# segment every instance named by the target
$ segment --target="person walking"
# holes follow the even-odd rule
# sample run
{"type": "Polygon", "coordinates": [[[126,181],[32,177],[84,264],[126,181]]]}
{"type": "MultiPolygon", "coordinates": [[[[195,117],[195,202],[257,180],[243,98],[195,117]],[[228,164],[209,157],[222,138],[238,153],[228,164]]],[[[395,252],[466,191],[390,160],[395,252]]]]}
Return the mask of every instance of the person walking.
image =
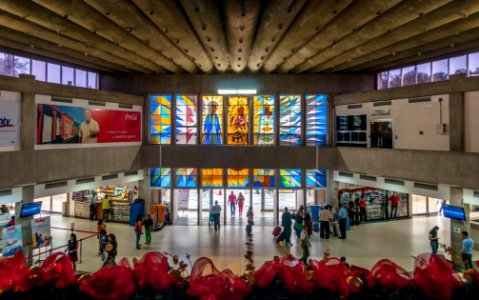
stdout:
{"type": "Polygon", "coordinates": [[[302,205],[300,205],[299,210],[296,212],[295,217],[295,222],[294,227],[297,237],[300,238],[300,235],[302,230],[304,226],[304,217],[305,215],[304,210],[304,206],[302,205]]]}
{"type": "Polygon", "coordinates": [[[356,224],[354,224],[356,209],[355,211],[354,201],[349,201],[348,204],[348,211],[350,223],[350,226],[354,226],[356,224]]]}
{"type": "Polygon", "coordinates": [[[320,218],[320,237],[322,238],[329,239],[330,229],[329,223],[330,213],[329,209],[325,208],[321,210],[319,218],[320,218]]]}
{"type": "Polygon", "coordinates": [[[390,196],[389,200],[391,204],[391,214],[390,218],[396,218],[397,216],[398,204],[399,206],[400,199],[396,192],[394,192],[392,196],[390,196]]]}
{"type": "Polygon", "coordinates": [[[360,223],[360,211],[359,198],[356,198],[354,202],[354,212],[355,210],[354,217],[354,223],[358,226],[360,223]]]}
{"type": "Polygon", "coordinates": [[[366,210],[367,202],[364,193],[359,201],[360,218],[360,222],[362,223],[367,221],[367,215],[366,210]]]}
{"type": "Polygon", "coordinates": [[[213,216],[214,228],[215,231],[219,229],[220,227],[220,219],[221,207],[222,206],[218,205],[218,201],[215,201],[215,205],[212,206],[211,211],[211,215],[213,216]]]}
{"type": "Polygon", "coordinates": [[[348,216],[348,212],[346,208],[340,203],[339,206],[338,216],[339,222],[340,239],[346,239],[346,224],[348,216]]]}
{"type": "Polygon", "coordinates": [[[239,212],[239,216],[242,217],[242,215],[245,199],[244,195],[240,192],[237,198],[237,201],[236,201],[238,205],[239,212]]]}
{"type": "Polygon", "coordinates": [[[231,216],[234,216],[235,214],[236,204],[236,200],[237,200],[236,196],[232,190],[231,193],[228,198],[228,199],[230,206],[231,216]]]}
{"type": "Polygon", "coordinates": [[[153,228],[153,221],[150,214],[148,214],[147,217],[144,222],[145,232],[145,240],[146,238],[145,244],[150,245],[151,243],[151,232],[153,228]]]}
{"type": "Polygon", "coordinates": [[[250,206],[247,212],[246,217],[247,215],[247,219],[248,225],[247,223],[246,231],[248,236],[252,236],[252,227],[254,224],[254,219],[253,208],[250,206]]]}
{"type": "Polygon", "coordinates": [[[283,231],[285,243],[289,246],[292,246],[291,240],[291,234],[292,218],[291,214],[286,206],[285,208],[281,218],[282,222],[281,223],[282,228],[283,226],[283,231]]]}
{"type": "Polygon", "coordinates": [[[470,239],[467,231],[463,231],[462,234],[463,239],[462,244],[462,248],[461,250],[463,263],[466,270],[473,268],[472,261],[472,257],[474,245],[474,240],[470,239]]]}
{"type": "Polygon", "coordinates": [[[142,229],[143,225],[143,221],[141,215],[138,215],[135,223],[134,230],[136,237],[136,248],[137,250],[141,249],[140,240],[141,236],[143,233],[142,229]]]}
{"type": "Polygon", "coordinates": [[[106,256],[104,260],[103,267],[116,264],[115,259],[117,255],[117,251],[118,245],[116,240],[116,236],[114,234],[110,233],[109,235],[108,233],[108,243],[105,248],[106,256]]]}
{"type": "Polygon", "coordinates": [[[72,263],[74,272],[76,272],[76,263],[78,260],[78,252],[77,254],[78,247],[78,243],[76,235],[76,234],[71,233],[70,238],[67,245],[67,250],[68,256],[70,259],[72,263]]]}
{"type": "Polygon", "coordinates": [[[303,228],[300,235],[301,247],[303,254],[302,258],[299,260],[303,261],[303,263],[307,265],[308,264],[308,260],[310,253],[310,249],[311,245],[309,237],[308,229],[308,225],[306,224],[304,224],[303,228]]]}
{"type": "Polygon", "coordinates": [[[439,241],[438,232],[439,228],[438,226],[434,226],[429,232],[429,237],[431,249],[433,254],[437,254],[437,253],[439,246],[439,241]]]}
{"type": "Polygon", "coordinates": [[[110,200],[108,196],[106,196],[102,199],[102,203],[103,217],[104,221],[107,222],[109,221],[110,212],[111,208],[110,200]]]}

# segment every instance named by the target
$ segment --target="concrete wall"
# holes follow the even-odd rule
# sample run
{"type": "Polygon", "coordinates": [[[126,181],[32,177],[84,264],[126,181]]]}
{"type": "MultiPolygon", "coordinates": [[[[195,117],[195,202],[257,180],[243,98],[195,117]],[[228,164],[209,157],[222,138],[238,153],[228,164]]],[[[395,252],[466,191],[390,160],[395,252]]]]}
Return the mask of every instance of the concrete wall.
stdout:
{"type": "Polygon", "coordinates": [[[466,92],[464,95],[464,106],[465,138],[465,152],[479,152],[479,91],[475,91],[473,92],[466,92]]]}

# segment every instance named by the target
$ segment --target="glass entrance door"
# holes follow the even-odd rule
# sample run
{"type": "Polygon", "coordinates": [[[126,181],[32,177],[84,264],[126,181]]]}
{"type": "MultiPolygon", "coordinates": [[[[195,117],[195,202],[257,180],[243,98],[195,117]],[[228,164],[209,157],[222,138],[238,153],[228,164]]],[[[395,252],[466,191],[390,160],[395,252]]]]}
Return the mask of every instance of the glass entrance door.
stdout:
{"type": "Polygon", "coordinates": [[[375,122],[371,122],[371,147],[376,148],[393,148],[393,141],[392,122],[388,121],[379,121],[375,122]]]}
{"type": "Polygon", "coordinates": [[[276,196],[275,189],[262,189],[258,188],[253,190],[252,196],[253,200],[254,221],[255,225],[266,226],[274,226],[275,222],[274,221],[274,207],[276,196]]]}
{"type": "Polygon", "coordinates": [[[174,189],[174,198],[172,202],[171,211],[172,219],[172,223],[176,225],[198,225],[198,193],[196,189],[174,189]]]}

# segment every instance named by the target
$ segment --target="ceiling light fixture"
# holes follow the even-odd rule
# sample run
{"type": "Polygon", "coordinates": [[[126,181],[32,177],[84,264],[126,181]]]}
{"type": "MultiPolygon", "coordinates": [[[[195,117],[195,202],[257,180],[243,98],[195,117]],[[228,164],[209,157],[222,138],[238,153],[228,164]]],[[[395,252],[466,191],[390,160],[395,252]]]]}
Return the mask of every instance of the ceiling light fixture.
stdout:
{"type": "Polygon", "coordinates": [[[257,90],[255,89],[218,89],[218,94],[223,95],[253,95],[257,94],[257,90]]]}

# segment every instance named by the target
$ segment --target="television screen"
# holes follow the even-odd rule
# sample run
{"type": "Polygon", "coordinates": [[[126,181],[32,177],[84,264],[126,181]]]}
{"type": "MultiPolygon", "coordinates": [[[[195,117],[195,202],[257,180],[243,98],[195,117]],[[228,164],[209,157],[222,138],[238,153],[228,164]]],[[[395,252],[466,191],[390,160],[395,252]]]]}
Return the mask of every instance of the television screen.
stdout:
{"type": "Polygon", "coordinates": [[[348,117],[346,116],[337,116],[337,130],[339,131],[343,131],[348,130],[348,117]]]}
{"type": "Polygon", "coordinates": [[[462,207],[447,205],[443,205],[444,216],[448,218],[464,221],[466,220],[465,211],[464,213],[464,208],[462,207]]]}
{"type": "Polygon", "coordinates": [[[20,216],[20,218],[22,218],[35,215],[40,213],[41,209],[42,202],[41,201],[39,202],[30,203],[22,205],[20,216]]]}

